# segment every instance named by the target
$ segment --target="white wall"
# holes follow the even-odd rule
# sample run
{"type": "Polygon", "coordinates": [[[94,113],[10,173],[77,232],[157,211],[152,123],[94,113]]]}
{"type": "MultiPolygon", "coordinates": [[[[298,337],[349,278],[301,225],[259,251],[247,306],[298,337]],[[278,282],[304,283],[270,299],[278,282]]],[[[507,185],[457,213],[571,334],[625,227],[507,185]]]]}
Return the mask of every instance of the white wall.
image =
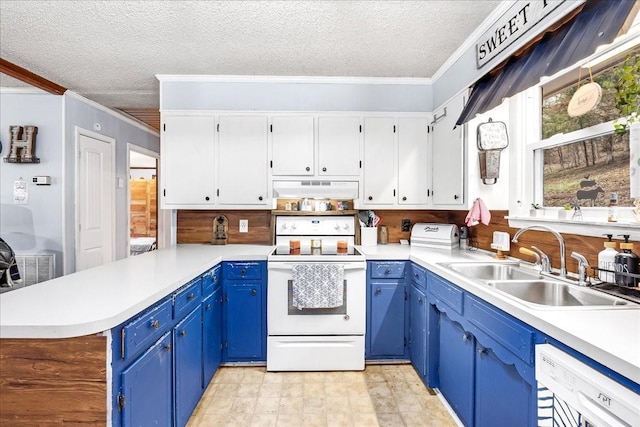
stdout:
{"type": "Polygon", "coordinates": [[[141,126],[134,125],[132,121],[126,120],[101,106],[72,93],[67,92],[64,97],[65,119],[65,180],[66,184],[65,189],[64,213],[65,225],[65,272],[75,272],[75,210],[74,206],[75,194],[74,176],[75,172],[75,128],[79,127],[116,139],[115,155],[116,179],[121,178],[124,185],[120,188],[116,187],[116,210],[115,214],[116,222],[116,260],[127,256],[129,233],[129,219],[127,213],[127,187],[129,182],[127,159],[128,143],[139,146],[156,153],[160,153],[160,140],[158,134],[145,129],[141,126]],[[96,130],[95,123],[100,124],[100,130],[96,130]]]}
{"type": "Polygon", "coordinates": [[[222,81],[209,81],[199,76],[185,76],[184,81],[173,79],[169,76],[159,76],[161,83],[160,110],[212,110],[275,111],[371,111],[394,112],[432,112],[432,89],[429,83],[403,84],[399,78],[397,83],[335,83],[283,82],[276,78],[271,81],[222,81]]]}
{"type": "Polygon", "coordinates": [[[0,236],[7,241],[16,253],[22,255],[45,254],[55,254],[55,276],[62,275],[63,253],[62,206],[64,181],[62,172],[63,144],[62,116],[63,112],[63,97],[32,90],[3,90],[0,94],[0,138],[3,146],[0,156],[4,159],[8,154],[10,142],[9,127],[13,125],[34,125],[38,127],[36,139],[36,156],[41,159],[39,164],[10,164],[0,160],[0,236]],[[28,182],[28,203],[23,205],[13,203],[13,182],[21,178],[28,182]],[[52,183],[48,186],[37,186],[31,182],[32,177],[41,175],[50,176],[52,183]]]}

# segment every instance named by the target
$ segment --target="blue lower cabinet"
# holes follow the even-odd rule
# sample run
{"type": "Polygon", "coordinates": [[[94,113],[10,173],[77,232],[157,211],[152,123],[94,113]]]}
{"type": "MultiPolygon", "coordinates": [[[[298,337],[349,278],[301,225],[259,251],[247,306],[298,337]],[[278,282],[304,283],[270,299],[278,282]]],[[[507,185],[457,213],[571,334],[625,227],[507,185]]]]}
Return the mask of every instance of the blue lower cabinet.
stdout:
{"type": "Polygon", "coordinates": [[[374,281],[370,282],[369,327],[368,335],[369,341],[368,357],[374,359],[397,359],[405,357],[405,281],[396,280],[374,281]]]}
{"type": "Polygon", "coordinates": [[[427,308],[428,306],[425,292],[418,286],[414,283],[411,287],[410,296],[410,311],[411,315],[410,319],[409,336],[410,358],[413,365],[423,380],[425,381],[427,370],[427,308]]]}
{"type": "Polygon", "coordinates": [[[474,398],[474,357],[475,341],[473,335],[463,329],[460,324],[453,321],[444,313],[439,314],[439,324],[440,330],[438,370],[439,374],[438,384],[440,390],[449,404],[454,410],[462,422],[467,426],[473,425],[474,398]]]}
{"type": "Polygon", "coordinates": [[[175,351],[175,415],[177,426],[184,426],[195,408],[202,394],[202,325],[201,310],[199,306],[174,327],[173,332],[175,351]]]}
{"type": "Polygon", "coordinates": [[[266,262],[235,262],[231,261],[222,263],[222,284],[224,297],[223,306],[223,345],[222,362],[266,362],[267,329],[266,324],[266,304],[267,280],[266,262]]]}
{"type": "Polygon", "coordinates": [[[121,419],[123,426],[169,426],[173,424],[172,408],[173,394],[172,386],[173,368],[172,334],[169,331],[127,368],[120,373],[121,380],[122,394],[120,395],[121,419]]]}
{"type": "Polygon", "coordinates": [[[475,366],[476,371],[475,398],[475,425],[488,427],[501,425],[510,426],[536,426],[537,415],[534,411],[536,407],[532,404],[534,390],[531,384],[524,380],[513,364],[507,364],[500,360],[492,349],[482,347],[479,342],[476,347],[475,366]]]}
{"type": "Polygon", "coordinates": [[[203,324],[202,332],[203,334],[202,340],[203,344],[203,380],[202,387],[206,388],[217,370],[221,362],[222,350],[222,290],[219,286],[213,293],[203,300],[202,306],[203,324]]]}
{"type": "Polygon", "coordinates": [[[429,334],[438,336],[438,340],[429,342],[429,360],[430,386],[439,388],[443,395],[465,426],[487,427],[501,425],[533,427],[537,425],[537,394],[534,370],[533,348],[537,338],[535,330],[490,304],[464,291],[455,285],[429,272],[429,322],[437,318],[437,328],[429,324],[429,334]]]}
{"type": "Polygon", "coordinates": [[[266,331],[264,327],[266,316],[266,307],[263,303],[264,292],[260,284],[243,283],[230,283],[226,286],[225,307],[225,343],[223,352],[224,360],[229,362],[240,361],[266,361],[266,331]]]}

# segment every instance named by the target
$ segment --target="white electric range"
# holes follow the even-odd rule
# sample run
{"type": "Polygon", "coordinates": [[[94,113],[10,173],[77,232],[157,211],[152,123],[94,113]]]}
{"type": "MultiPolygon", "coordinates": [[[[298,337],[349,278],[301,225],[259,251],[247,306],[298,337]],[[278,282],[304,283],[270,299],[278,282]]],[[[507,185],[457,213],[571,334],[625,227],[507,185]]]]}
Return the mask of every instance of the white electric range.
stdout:
{"type": "MultiPolygon", "coordinates": [[[[355,217],[346,215],[328,216],[290,216],[282,215],[275,218],[275,248],[268,258],[267,326],[268,332],[267,371],[305,371],[364,370],[364,341],[366,317],[366,259],[355,247],[355,217]],[[327,269],[339,273],[342,284],[339,297],[327,306],[298,308],[296,301],[296,293],[307,284],[301,282],[305,280],[315,281],[318,277],[301,276],[299,272],[305,268],[323,272],[327,269]]],[[[324,284],[313,283],[312,291],[321,290],[325,292],[324,284]]]]}

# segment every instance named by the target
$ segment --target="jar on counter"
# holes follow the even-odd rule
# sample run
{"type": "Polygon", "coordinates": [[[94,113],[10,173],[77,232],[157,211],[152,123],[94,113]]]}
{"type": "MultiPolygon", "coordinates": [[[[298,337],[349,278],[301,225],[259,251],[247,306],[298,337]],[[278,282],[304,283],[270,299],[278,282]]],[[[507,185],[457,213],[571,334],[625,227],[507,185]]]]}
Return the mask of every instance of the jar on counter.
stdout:
{"type": "Polygon", "coordinates": [[[386,226],[380,226],[380,243],[383,244],[383,245],[388,243],[388,231],[386,226]]]}

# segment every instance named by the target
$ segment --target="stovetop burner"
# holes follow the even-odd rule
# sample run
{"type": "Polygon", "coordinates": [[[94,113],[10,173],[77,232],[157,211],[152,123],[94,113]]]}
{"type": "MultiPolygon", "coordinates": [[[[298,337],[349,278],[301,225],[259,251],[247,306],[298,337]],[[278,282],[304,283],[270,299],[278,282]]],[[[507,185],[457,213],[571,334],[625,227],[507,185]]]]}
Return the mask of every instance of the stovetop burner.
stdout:
{"type": "Polygon", "coordinates": [[[309,246],[302,246],[298,248],[293,248],[284,245],[282,246],[277,246],[271,255],[276,256],[299,256],[303,258],[307,256],[342,256],[346,257],[353,256],[362,256],[362,254],[355,248],[351,246],[341,250],[334,246],[330,247],[313,248],[309,246]]]}

